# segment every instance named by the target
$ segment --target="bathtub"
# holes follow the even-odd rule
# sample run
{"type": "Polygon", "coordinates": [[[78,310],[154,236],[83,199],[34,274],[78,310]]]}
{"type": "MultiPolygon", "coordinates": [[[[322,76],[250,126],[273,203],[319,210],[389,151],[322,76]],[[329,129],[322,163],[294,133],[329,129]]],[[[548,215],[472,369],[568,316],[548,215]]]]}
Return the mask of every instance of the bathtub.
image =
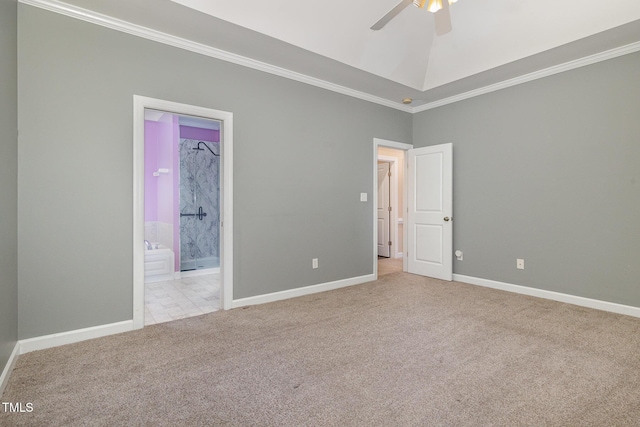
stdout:
{"type": "Polygon", "coordinates": [[[174,252],[166,246],[156,243],[152,243],[152,249],[145,248],[145,259],[144,266],[145,282],[154,282],[174,279],[174,252]]]}

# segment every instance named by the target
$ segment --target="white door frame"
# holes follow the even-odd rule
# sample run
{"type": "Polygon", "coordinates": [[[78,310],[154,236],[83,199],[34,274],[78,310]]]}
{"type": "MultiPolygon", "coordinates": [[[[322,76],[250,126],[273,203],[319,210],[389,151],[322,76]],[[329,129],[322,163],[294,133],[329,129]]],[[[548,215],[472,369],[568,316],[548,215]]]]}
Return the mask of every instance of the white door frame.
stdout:
{"type": "MultiPolygon", "coordinates": [[[[377,212],[378,198],[377,183],[378,147],[386,147],[406,151],[413,148],[413,145],[400,142],[376,138],[373,138],[373,145],[372,179],[373,185],[373,214],[372,218],[373,238],[372,246],[373,250],[373,273],[376,281],[378,278],[378,261],[377,238],[377,212]]],[[[406,227],[403,227],[403,254],[407,254],[405,248],[407,240],[406,227]]],[[[407,194],[407,186],[403,185],[403,197],[404,202],[403,205],[406,206],[407,194]]],[[[403,255],[403,271],[407,271],[407,264],[406,256],[403,255]]],[[[392,192],[395,187],[396,196],[396,203],[395,207],[397,208],[397,181],[394,187],[392,183],[392,192]]],[[[396,220],[392,223],[397,235],[397,214],[395,215],[396,220]]],[[[397,169],[396,173],[392,172],[392,179],[395,175],[397,180],[397,169]]],[[[392,242],[397,242],[397,236],[392,242]]],[[[406,165],[401,166],[406,170],[406,165]]]]}
{"type": "Polygon", "coordinates": [[[144,123],[145,117],[144,110],[148,108],[183,115],[190,115],[222,122],[220,150],[222,187],[220,228],[222,233],[221,258],[221,294],[220,299],[222,309],[231,309],[233,299],[233,188],[232,184],[233,170],[233,113],[152,98],[134,95],[133,118],[133,268],[133,323],[134,329],[144,328],[144,123]]]}
{"type": "MultiPolygon", "coordinates": [[[[390,247],[390,258],[397,258],[397,249],[398,237],[397,232],[398,226],[397,222],[398,214],[397,210],[398,208],[398,185],[397,168],[398,158],[390,156],[378,155],[378,161],[381,162],[390,164],[390,171],[391,175],[390,180],[390,190],[389,199],[391,208],[390,217],[390,232],[389,236],[392,243],[390,247]]],[[[377,204],[377,199],[375,199],[375,200],[377,204]]]]}

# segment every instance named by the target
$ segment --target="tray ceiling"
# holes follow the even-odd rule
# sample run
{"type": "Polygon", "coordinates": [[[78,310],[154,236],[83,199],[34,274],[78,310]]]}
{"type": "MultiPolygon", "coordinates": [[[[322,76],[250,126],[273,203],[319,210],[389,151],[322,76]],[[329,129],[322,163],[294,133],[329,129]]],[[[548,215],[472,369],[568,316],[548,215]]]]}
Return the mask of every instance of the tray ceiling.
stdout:
{"type": "Polygon", "coordinates": [[[404,97],[414,98],[413,108],[581,58],[640,41],[640,1],[630,0],[604,3],[596,0],[565,0],[553,2],[539,2],[520,0],[460,0],[450,7],[452,32],[441,36],[435,35],[433,14],[410,5],[380,31],[370,30],[371,25],[397,4],[399,0],[326,0],[322,2],[305,2],[293,0],[249,1],[225,0],[67,0],[69,4],[249,58],[400,104],[404,97]]]}

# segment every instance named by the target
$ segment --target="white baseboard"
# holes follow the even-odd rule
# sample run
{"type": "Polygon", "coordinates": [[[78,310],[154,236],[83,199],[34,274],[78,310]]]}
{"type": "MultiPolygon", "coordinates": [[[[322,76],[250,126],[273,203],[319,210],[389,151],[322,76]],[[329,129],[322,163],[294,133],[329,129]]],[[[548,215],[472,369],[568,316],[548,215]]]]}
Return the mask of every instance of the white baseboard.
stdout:
{"type": "Polygon", "coordinates": [[[184,278],[203,276],[203,275],[218,274],[220,273],[220,267],[211,268],[196,270],[183,271],[179,272],[175,272],[176,280],[184,278]]]}
{"type": "Polygon", "coordinates": [[[124,321],[92,327],[37,337],[21,340],[19,342],[20,354],[24,354],[29,352],[87,340],[129,331],[133,331],[133,320],[124,321]]]}
{"type": "Polygon", "coordinates": [[[521,294],[542,298],[605,311],[636,317],[640,317],[640,307],[636,307],[593,299],[552,291],[544,290],[518,285],[478,278],[464,275],[454,274],[452,279],[456,281],[521,294]]]}
{"type": "Polygon", "coordinates": [[[17,342],[14,347],[14,348],[0,377],[0,395],[1,397],[8,382],[9,377],[18,358],[20,353],[20,344],[17,342]]]}
{"type": "Polygon", "coordinates": [[[232,308],[236,308],[245,306],[254,305],[277,301],[317,293],[341,288],[369,282],[375,280],[375,274],[362,276],[309,286],[266,294],[256,296],[233,300],[232,304],[232,308]]]}

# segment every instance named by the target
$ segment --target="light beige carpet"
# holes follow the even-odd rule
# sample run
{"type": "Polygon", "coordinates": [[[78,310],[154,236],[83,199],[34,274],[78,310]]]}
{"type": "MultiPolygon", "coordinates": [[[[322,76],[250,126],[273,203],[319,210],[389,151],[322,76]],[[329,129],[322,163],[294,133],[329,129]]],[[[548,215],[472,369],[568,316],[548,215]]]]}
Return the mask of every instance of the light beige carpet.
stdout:
{"type": "Polygon", "coordinates": [[[380,277],[389,274],[398,272],[402,272],[403,268],[403,258],[392,258],[378,257],[378,277],[380,277]]]}
{"type": "Polygon", "coordinates": [[[375,282],[289,300],[155,325],[136,331],[23,355],[18,361],[1,401],[6,402],[33,402],[32,414],[0,414],[1,426],[129,426],[133,425],[292,426],[634,426],[640,425],[640,319],[457,283],[450,283],[394,272],[375,282]]]}

